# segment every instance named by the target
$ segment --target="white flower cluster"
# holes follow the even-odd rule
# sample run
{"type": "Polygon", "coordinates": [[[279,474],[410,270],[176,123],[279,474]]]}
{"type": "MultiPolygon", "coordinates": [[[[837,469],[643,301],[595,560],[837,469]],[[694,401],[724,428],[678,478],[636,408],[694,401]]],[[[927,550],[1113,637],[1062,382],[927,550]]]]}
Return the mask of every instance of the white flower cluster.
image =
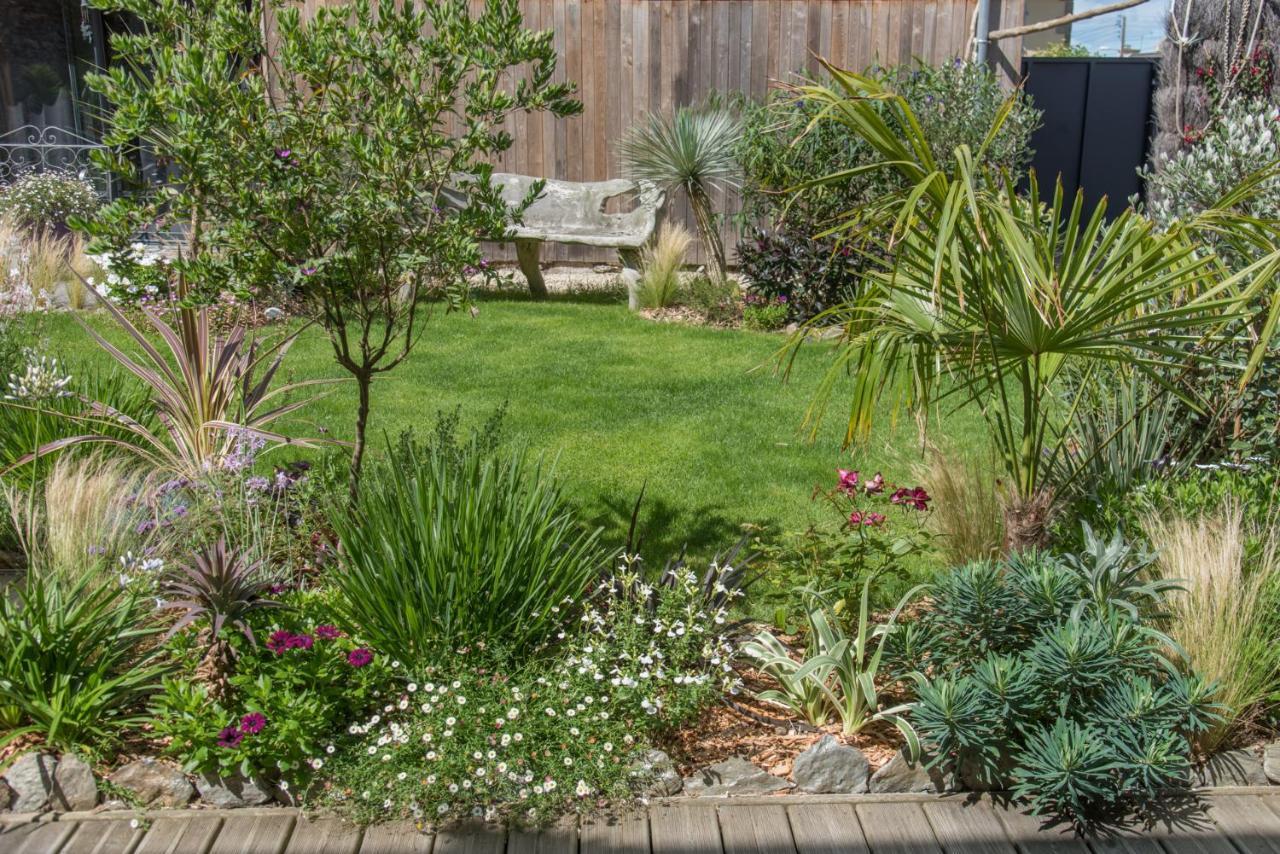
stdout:
{"type": "Polygon", "coordinates": [[[71,216],[89,216],[102,204],[99,196],[84,174],[74,175],[67,172],[50,171],[25,174],[0,194],[0,213],[24,225],[39,226],[64,224],[71,216]]]}
{"type": "MultiPolygon", "coordinates": [[[[1175,220],[1185,220],[1209,207],[1256,172],[1280,160],[1280,110],[1266,103],[1239,101],[1229,105],[1219,119],[1204,136],[1176,156],[1161,163],[1159,171],[1148,177],[1148,211],[1153,220],[1162,226],[1167,226],[1175,220]]],[[[1258,186],[1256,195],[1244,206],[1248,213],[1262,218],[1280,218],[1280,175],[1271,175],[1258,186]]]]}
{"type": "MultiPolygon", "coordinates": [[[[347,731],[360,745],[342,759],[360,767],[333,771],[335,785],[361,781],[340,799],[364,811],[407,813],[422,823],[465,814],[490,818],[519,808],[530,819],[587,799],[625,795],[639,773],[630,765],[645,745],[644,733],[662,722],[668,710],[697,711],[716,691],[735,688],[736,676],[728,661],[733,647],[725,631],[728,605],[738,594],[713,583],[711,605],[694,572],[681,568],[653,586],[642,581],[636,558],[627,558],[620,570],[585,603],[562,602],[555,610],[567,614],[581,610],[578,626],[561,633],[563,643],[512,673],[490,671],[474,650],[459,650],[449,666],[463,678],[432,677],[401,682],[379,712],[349,725],[347,731]]],[[[332,766],[331,760],[319,755],[308,761],[313,770],[332,766]]],[[[715,583],[732,568],[711,568],[715,583]]]]}
{"type": "Polygon", "coordinates": [[[72,392],[67,388],[71,381],[71,376],[63,373],[59,366],[57,358],[42,357],[28,351],[28,363],[22,375],[10,374],[5,399],[30,404],[41,403],[70,396],[72,392]]]}
{"type": "Polygon", "coordinates": [[[143,587],[150,590],[154,590],[165,567],[164,559],[139,555],[135,555],[132,551],[128,551],[123,555],[119,557],[120,570],[119,575],[119,583],[121,587],[143,587]]]}
{"type": "Polygon", "coordinates": [[[167,279],[162,275],[138,275],[164,267],[168,260],[156,247],[135,241],[125,249],[110,253],[92,254],[85,257],[104,271],[102,282],[94,276],[87,277],[87,282],[112,302],[125,303],[158,299],[161,295],[161,283],[167,279]]]}

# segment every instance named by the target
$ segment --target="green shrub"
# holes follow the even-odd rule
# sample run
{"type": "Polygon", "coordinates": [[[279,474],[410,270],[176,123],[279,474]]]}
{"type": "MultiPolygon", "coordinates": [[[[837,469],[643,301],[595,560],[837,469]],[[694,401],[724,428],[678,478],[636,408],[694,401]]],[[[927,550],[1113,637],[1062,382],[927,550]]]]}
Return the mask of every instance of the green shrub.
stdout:
{"type": "Polygon", "coordinates": [[[0,219],[8,218],[21,227],[36,229],[65,227],[70,219],[91,217],[102,203],[97,193],[88,181],[65,172],[50,171],[24,175],[8,187],[0,189],[0,219]]]}
{"type": "Polygon", "coordinates": [[[697,274],[687,278],[683,284],[679,298],[682,303],[701,314],[707,323],[715,325],[732,325],[737,323],[741,316],[741,307],[738,297],[738,288],[735,282],[729,278],[721,279],[703,274],[697,274]]]}
{"type": "Polygon", "coordinates": [[[786,323],[789,312],[789,306],[786,297],[780,295],[771,299],[749,294],[744,299],[745,303],[742,312],[743,328],[758,331],[774,331],[782,328],[786,323]]]}
{"type": "Polygon", "coordinates": [[[1171,645],[1160,629],[1166,583],[1145,581],[1146,559],[1115,538],[1105,542],[1094,539],[1092,552],[1064,560],[1042,555],[1010,561],[1007,565],[977,564],[957,569],[937,582],[911,636],[914,648],[906,651],[898,638],[894,648],[913,657],[901,664],[930,674],[919,677],[918,701],[908,716],[919,733],[932,767],[956,772],[967,785],[1007,787],[1037,814],[1048,814],[1085,824],[1116,812],[1146,807],[1163,789],[1187,786],[1195,738],[1220,723],[1224,709],[1215,702],[1217,688],[1169,657],[1171,645]]]}
{"type": "Polygon", "coordinates": [[[342,552],[343,570],[334,577],[342,596],[338,606],[343,619],[377,648],[409,664],[423,663],[434,653],[500,637],[511,652],[522,652],[548,641],[566,619],[561,602],[577,598],[609,563],[598,534],[581,530],[550,468],[523,449],[490,449],[479,434],[458,452],[402,440],[372,472],[359,507],[349,514],[337,509],[330,515],[342,552]]]}
{"type": "Polygon", "coordinates": [[[328,597],[313,593],[293,593],[284,598],[285,609],[266,614],[260,611],[248,619],[259,642],[251,643],[240,633],[227,638],[234,651],[235,671],[223,696],[215,697],[202,679],[206,648],[192,635],[178,636],[171,648],[183,667],[182,674],[165,680],[163,693],[157,695],[153,707],[155,734],[166,741],[164,751],[190,772],[231,776],[243,774],[294,787],[304,784],[323,763],[348,720],[368,709],[390,673],[387,660],[335,627],[328,597]]]}
{"type": "MultiPolygon", "coordinates": [[[[743,172],[741,224],[745,233],[737,248],[742,273],[753,289],[766,296],[788,296],[794,320],[803,320],[836,304],[853,292],[869,264],[852,246],[840,246],[840,236],[819,236],[850,212],[906,185],[902,179],[885,171],[865,172],[798,192],[794,189],[820,177],[874,163],[879,157],[863,139],[834,122],[814,122],[825,105],[775,88],[763,102],[744,100],[738,104],[744,128],[736,153],[743,172]]],[[[933,151],[949,152],[962,142],[976,150],[992,126],[1007,96],[994,73],[980,65],[958,61],[935,67],[921,64],[872,71],[874,76],[911,106],[933,151]]],[[[987,154],[993,167],[1018,174],[1030,159],[1029,139],[1040,118],[1028,99],[1020,95],[987,154]]],[[[893,129],[893,115],[881,109],[893,129]]]]}
{"type": "MultiPolygon", "coordinates": [[[[499,647],[504,636],[414,666],[388,683],[382,708],[353,722],[333,756],[324,758],[324,785],[313,790],[323,806],[336,808],[362,821],[410,818],[429,823],[474,815],[495,819],[510,814],[538,823],[570,809],[593,809],[602,799],[623,799],[651,780],[633,766],[652,745],[654,736],[688,722],[726,689],[736,691],[727,635],[729,601],[709,603],[703,581],[688,568],[676,568],[657,584],[647,583],[632,560],[599,586],[561,644],[547,655],[517,663],[499,647]]],[[[729,585],[733,566],[711,565],[708,586],[729,585]]]]}
{"type": "Polygon", "coordinates": [[[145,643],[159,631],[144,624],[153,606],[151,599],[85,578],[73,583],[35,573],[29,575],[17,590],[0,597],[0,730],[6,730],[0,744],[31,734],[60,749],[95,752],[116,742],[124,730],[148,721],[144,708],[146,698],[159,688],[165,669],[154,646],[149,652],[145,643]]]}

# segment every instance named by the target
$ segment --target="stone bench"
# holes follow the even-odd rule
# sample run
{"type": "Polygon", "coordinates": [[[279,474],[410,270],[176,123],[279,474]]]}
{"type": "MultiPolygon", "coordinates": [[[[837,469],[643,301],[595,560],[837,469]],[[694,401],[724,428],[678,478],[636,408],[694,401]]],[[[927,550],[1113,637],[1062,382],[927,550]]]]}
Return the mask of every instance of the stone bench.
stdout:
{"type": "MultiPolygon", "coordinates": [[[[507,236],[494,239],[515,242],[519,265],[535,298],[545,297],[548,293],[538,263],[543,242],[551,242],[613,248],[617,250],[630,290],[638,274],[640,249],[653,235],[658,212],[664,201],[664,193],[653,184],[622,179],[594,182],[574,182],[547,179],[542,193],[525,211],[520,225],[513,224],[507,236]],[[634,206],[622,213],[608,213],[605,208],[610,199],[634,196],[634,206]]],[[[493,173],[492,184],[501,188],[503,200],[513,206],[522,201],[537,178],[509,173],[493,173]]]]}

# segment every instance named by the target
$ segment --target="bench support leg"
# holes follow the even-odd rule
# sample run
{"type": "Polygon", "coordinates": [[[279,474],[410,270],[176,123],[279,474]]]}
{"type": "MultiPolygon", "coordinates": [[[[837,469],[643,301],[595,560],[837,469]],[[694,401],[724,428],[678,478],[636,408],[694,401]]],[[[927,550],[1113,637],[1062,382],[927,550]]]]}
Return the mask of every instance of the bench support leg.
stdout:
{"type": "Polygon", "coordinates": [[[626,287],[628,298],[628,308],[632,311],[637,311],[639,307],[638,288],[641,277],[641,255],[638,249],[632,248],[618,248],[618,254],[622,269],[621,278],[626,287]]]}
{"type": "Polygon", "coordinates": [[[519,266],[526,278],[531,296],[535,299],[543,299],[547,297],[548,293],[540,268],[539,260],[541,241],[533,240],[516,240],[515,242],[519,266]]]}

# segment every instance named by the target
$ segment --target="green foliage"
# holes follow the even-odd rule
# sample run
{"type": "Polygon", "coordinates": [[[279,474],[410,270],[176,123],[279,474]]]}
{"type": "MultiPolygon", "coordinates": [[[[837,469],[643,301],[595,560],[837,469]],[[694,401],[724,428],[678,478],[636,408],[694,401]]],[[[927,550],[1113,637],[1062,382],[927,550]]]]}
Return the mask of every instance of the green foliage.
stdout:
{"type": "Polygon", "coordinates": [[[501,637],[506,648],[519,653],[548,641],[566,618],[561,603],[578,598],[609,561],[596,533],[582,531],[551,470],[523,449],[494,449],[481,433],[458,451],[403,440],[375,468],[360,504],[353,513],[333,512],[330,518],[341,547],[343,569],[334,579],[343,596],[337,606],[344,620],[379,649],[417,668],[442,650],[501,637]]]}
{"type": "Polygon", "coordinates": [[[260,643],[251,645],[242,634],[229,639],[236,649],[236,668],[224,697],[214,698],[198,676],[203,650],[195,638],[179,637],[173,651],[185,667],[181,675],[165,680],[163,693],[155,698],[152,709],[156,734],[167,741],[165,751],[190,772],[233,776],[238,774],[294,786],[305,783],[323,764],[327,747],[337,740],[348,721],[372,707],[391,672],[384,656],[373,654],[329,622],[332,612],[324,595],[294,592],[283,599],[287,609],[271,612],[272,622],[261,611],[247,617],[260,643]]]}
{"type": "Polygon", "coordinates": [[[811,608],[804,590],[820,590],[833,599],[838,613],[855,614],[864,584],[872,576],[878,580],[871,592],[873,609],[892,609],[919,574],[932,539],[925,525],[931,498],[921,487],[894,487],[880,473],[866,478],[856,471],[837,470],[838,482],[831,490],[814,489],[813,499],[824,516],[802,531],[788,531],[779,536],[756,539],[762,578],[753,597],[753,605],[774,605],[773,622],[781,630],[792,616],[807,618],[811,608]]]}
{"type": "MultiPolygon", "coordinates": [[[[874,147],[839,123],[819,120],[825,104],[796,91],[774,88],[763,102],[745,100],[738,104],[744,130],[736,151],[743,170],[741,220],[745,233],[737,248],[743,274],[755,290],[767,296],[785,295],[791,302],[793,319],[804,320],[848,298],[872,264],[834,237],[823,234],[854,210],[906,185],[902,178],[888,171],[858,171],[878,160],[874,147]],[[814,187],[812,178],[835,173],[841,177],[814,187]],[[747,231],[746,226],[768,226],[747,231]]],[[[921,132],[934,150],[947,151],[962,143],[978,148],[1008,96],[992,71],[976,63],[954,62],[935,67],[922,64],[870,72],[888,89],[903,97],[916,114],[921,132]]],[[[1017,95],[1012,111],[988,151],[994,167],[1019,174],[1029,160],[1029,138],[1040,117],[1025,96],[1017,95]]],[[[877,104],[876,108],[892,122],[892,112],[877,104]]]]}
{"type": "Polygon", "coordinates": [[[736,282],[727,278],[723,279],[696,273],[683,282],[679,299],[684,304],[701,314],[707,323],[715,325],[734,325],[740,319],[741,311],[736,282]]]}
{"type": "MultiPolygon", "coordinates": [[[[1087,211],[1082,196],[1067,200],[1060,185],[1044,200],[1032,174],[1026,195],[1018,195],[990,165],[988,155],[1015,102],[1006,101],[979,147],[935,150],[910,104],[875,80],[832,70],[839,88],[804,87],[803,94],[826,107],[830,118],[871,145],[880,159],[865,169],[894,172],[911,187],[852,213],[839,227],[868,235],[887,266],[869,276],[859,297],[811,320],[810,326],[840,329],[840,352],[817,392],[809,419],[819,419],[837,386],[852,377],[846,442],[866,437],[873,421],[905,407],[923,413],[946,392],[942,378],[955,378],[961,398],[978,403],[986,414],[1008,481],[1010,500],[1005,534],[1016,549],[1039,544],[1055,497],[1082,468],[1077,458],[1064,479],[1053,461],[1071,450],[1060,427],[1081,390],[1071,383],[1098,367],[1120,364],[1167,391],[1193,365],[1215,363],[1215,349],[1230,340],[1229,323],[1250,315],[1249,300],[1260,293],[1280,264],[1280,250],[1273,250],[1255,265],[1234,275],[1199,235],[1234,222],[1225,210],[1162,232],[1130,208],[1106,224],[1103,204],[1087,211]]],[[[812,337],[804,328],[793,339],[789,354],[812,337]]],[[[817,185],[844,180],[843,172],[815,179],[817,185]]],[[[1179,392],[1194,398],[1194,389],[1183,384],[1179,392]]]]}
{"type": "Polygon", "coordinates": [[[148,696],[159,689],[166,667],[160,663],[158,650],[145,648],[159,630],[145,625],[152,602],[148,599],[86,577],[74,583],[33,573],[15,590],[0,598],[0,729],[7,730],[2,743],[31,734],[60,749],[98,751],[116,743],[124,731],[149,720],[142,708],[148,696]]]}
{"type": "Polygon", "coordinates": [[[250,617],[255,611],[280,606],[267,597],[271,584],[262,572],[260,563],[247,560],[243,554],[228,550],[224,538],[219,538],[217,542],[193,554],[191,564],[171,574],[163,588],[163,610],[179,611],[178,618],[169,629],[168,638],[192,624],[200,623],[210,644],[228,643],[224,630],[236,629],[251,643],[257,643],[250,625],[250,617]]]}
{"type": "Polygon", "coordinates": [[[784,327],[789,313],[789,307],[785,297],[777,297],[769,299],[748,294],[744,299],[745,303],[742,310],[742,320],[744,328],[756,331],[775,331],[784,327]]]}
{"type": "MultiPolygon", "coordinates": [[[[689,722],[733,682],[729,665],[728,606],[708,605],[700,577],[688,568],[677,569],[659,585],[647,584],[633,558],[600,585],[590,599],[570,604],[583,607],[583,618],[566,627],[564,640],[544,656],[519,661],[505,652],[498,641],[464,648],[398,674],[384,692],[385,704],[372,715],[355,719],[332,757],[324,757],[324,785],[313,790],[322,806],[335,808],[364,822],[403,818],[435,823],[478,814],[495,820],[509,815],[540,824],[565,811],[593,809],[600,799],[624,799],[652,781],[637,764],[657,736],[689,722]]],[[[712,567],[713,586],[719,582],[719,568],[712,567]]]]}
{"type": "Polygon", "coordinates": [[[1172,644],[1160,630],[1160,613],[1169,583],[1144,581],[1144,560],[1118,538],[1105,542],[1088,535],[1090,553],[1061,559],[1039,554],[1000,565],[978,564],[958,568],[931,587],[929,604],[918,619],[911,650],[895,644],[892,655],[903,656],[920,671],[917,701],[908,716],[918,731],[933,768],[958,771],[969,785],[1005,785],[1037,814],[1051,814],[1084,825],[1115,812],[1144,807],[1163,790],[1187,785],[1195,737],[1220,723],[1224,709],[1215,702],[1216,688],[1168,657],[1172,644]]]}
{"type": "Polygon", "coordinates": [[[0,188],[0,219],[7,219],[24,228],[33,229],[65,228],[69,221],[92,216],[102,203],[97,193],[89,182],[72,174],[56,171],[28,173],[6,187],[0,188]]]}
{"type": "Polygon", "coordinates": [[[726,259],[710,194],[716,186],[734,186],[738,170],[734,153],[741,130],[737,118],[726,109],[715,107],[700,109],[681,107],[668,117],[653,113],[645,121],[633,126],[619,142],[618,147],[624,170],[631,177],[653,183],[669,193],[682,189],[687,195],[706,249],[711,258],[717,278],[725,279],[726,259]]]}
{"type": "Polygon", "coordinates": [[[840,719],[843,734],[852,736],[874,721],[892,722],[906,739],[908,755],[913,759],[920,753],[917,734],[902,714],[908,706],[882,708],[877,683],[886,639],[894,630],[898,615],[918,590],[910,591],[884,622],[871,625],[869,605],[872,576],[864,582],[853,636],[848,636],[829,615],[830,607],[818,594],[811,594],[807,615],[808,624],[807,649],[802,661],[797,662],[771,632],[764,630],[742,646],[742,653],[756,662],[760,670],[778,683],[780,689],[761,692],[758,699],[780,705],[800,715],[809,723],[818,727],[825,726],[832,714],[840,719]]]}
{"type": "Polygon", "coordinates": [[[161,212],[185,219],[189,237],[183,267],[208,299],[225,289],[275,299],[285,295],[327,331],[337,363],[355,379],[360,392],[350,479],[351,500],[357,496],[373,377],[403,362],[421,335],[429,297],[456,308],[466,300],[466,270],[481,267],[481,238],[501,234],[542,189],[538,186],[510,210],[489,180],[494,159],[513,144],[505,120],[519,111],[546,111],[560,117],[579,112],[571,84],[552,82],[557,59],[551,33],[526,31],[517,0],[489,0],[473,13],[466,0],[380,4],[365,0],[322,6],[304,17],[299,6],[279,0],[162,0],[94,0],[100,9],[131,14],[140,25],[112,38],[113,63],[107,72],[90,76],[90,84],[114,106],[104,141],[120,155],[109,164],[129,174],[128,154],[139,145],[170,166],[178,179],[147,195],[118,200],[97,219],[96,231],[117,250],[134,232],[161,212]]]}

